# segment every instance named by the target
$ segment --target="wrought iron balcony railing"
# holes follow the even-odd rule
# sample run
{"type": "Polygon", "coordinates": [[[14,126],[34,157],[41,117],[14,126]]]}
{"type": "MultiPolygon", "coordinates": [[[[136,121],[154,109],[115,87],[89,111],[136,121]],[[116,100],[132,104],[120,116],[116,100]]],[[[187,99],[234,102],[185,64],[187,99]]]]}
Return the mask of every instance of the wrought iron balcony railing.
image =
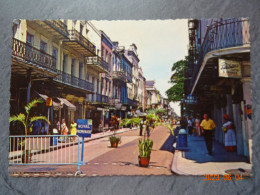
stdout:
{"type": "Polygon", "coordinates": [[[60,20],[44,20],[44,22],[53,28],[57,31],[64,35],[64,36],[68,36],[67,25],[63,22],[60,20]]]}
{"type": "Polygon", "coordinates": [[[108,70],[108,63],[107,63],[103,60],[102,59],[102,58],[98,56],[93,56],[95,57],[88,57],[87,60],[87,64],[92,66],[96,66],[99,68],[97,69],[106,70],[104,71],[100,71],[103,72],[107,72],[108,70]]]}
{"type": "Polygon", "coordinates": [[[57,72],[56,71],[56,59],[55,57],[48,54],[28,44],[13,38],[12,52],[12,56],[17,58],[28,63],[33,66],[46,68],[46,69],[57,72]]]}
{"type": "Polygon", "coordinates": [[[120,81],[126,82],[127,79],[126,72],[122,71],[113,71],[113,79],[122,80],[120,81]]]}
{"type": "Polygon", "coordinates": [[[96,52],[96,48],[94,44],[93,44],[86,38],[77,31],[78,30],[72,29],[74,30],[68,30],[69,36],[68,36],[70,40],[77,41],[79,43],[92,53],[95,54],[96,52]]]}
{"type": "Polygon", "coordinates": [[[58,70],[57,72],[59,73],[57,77],[56,77],[53,79],[62,83],[67,84],[74,87],[85,90],[91,92],[95,91],[94,90],[94,85],[91,83],[85,80],[83,80],[79,78],[66,73],[62,71],[58,70]]]}
{"type": "Polygon", "coordinates": [[[108,96],[102,95],[101,98],[101,102],[104,103],[109,103],[109,99],[108,96]]]}
{"type": "Polygon", "coordinates": [[[128,98],[127,100],[127,104],[134,106],[138,106],[139,104],[139,102],[138,101],[132,100],[128,98]]]}
{"type": "Polygon", "coordinates": [[[194,84],[203,61],[205,56],[207,53],[212,51],[226,48],[237,47],[241,47],[246,45],[250,45],[249,23],[248,19],[230,19],[219,22],[218,22],[208,27],[208,28],[205,35],[197,61],[197,63],[194,68],[193,73],[190,84],[190,88],[192,88],[194,84]]]}

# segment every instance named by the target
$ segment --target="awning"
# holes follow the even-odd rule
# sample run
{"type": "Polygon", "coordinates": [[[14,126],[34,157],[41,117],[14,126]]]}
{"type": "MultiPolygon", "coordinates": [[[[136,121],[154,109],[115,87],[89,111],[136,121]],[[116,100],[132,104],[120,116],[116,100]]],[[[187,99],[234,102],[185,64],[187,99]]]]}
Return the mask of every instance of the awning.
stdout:
{"type": "Polygon", "coordinates": [[[60,100],[61,104],[65,104],[68,108],[69,111],[76,111],[76,106],[69,102],[67,99],[63,98],[56,98],[60,100]]]}
{"type": "MultiPolygon", "coordinates": [[[[53,106],[55,110],[63,107],[62,106],[61,104],[54,101],[53,102],[53,106]]],[[[47,95],[42,94],[38,93],[39,96],[46,101],[48,97],[47,95]]]]}

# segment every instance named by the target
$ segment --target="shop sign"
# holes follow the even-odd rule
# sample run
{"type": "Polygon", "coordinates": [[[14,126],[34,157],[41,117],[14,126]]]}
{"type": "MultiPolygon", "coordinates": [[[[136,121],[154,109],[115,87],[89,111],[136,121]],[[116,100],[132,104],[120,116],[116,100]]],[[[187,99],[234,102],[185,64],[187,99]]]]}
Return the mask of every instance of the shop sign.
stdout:
{"type": "Polygon", "coordinates": [[[241,78],[242,77],[241,66],[241,62],[237,61],[221,59],[219,59],[219,77],[237,78],[241,78]]]}
{"type": "Polygon", "coordinates": [[[90,119],[77,119],[77,135],[81,137],[91,137],[92,127],[92,120],[90,119]]]}

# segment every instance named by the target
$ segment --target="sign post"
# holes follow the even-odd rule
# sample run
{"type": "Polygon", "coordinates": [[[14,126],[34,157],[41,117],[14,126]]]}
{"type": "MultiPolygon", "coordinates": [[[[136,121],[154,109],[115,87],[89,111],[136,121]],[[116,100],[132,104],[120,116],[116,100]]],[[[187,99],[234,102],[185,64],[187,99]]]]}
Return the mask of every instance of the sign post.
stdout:
{"type": "Polygon", "coordinates": [[[90,119],[77,119],[77,135],[80,137],[82,137],[82,144],[81,159],[81,163],[84,164],[83,160],[84,154],[84,138],[87,137],[91,137],[92,127],[92,120],[90,119]]]}

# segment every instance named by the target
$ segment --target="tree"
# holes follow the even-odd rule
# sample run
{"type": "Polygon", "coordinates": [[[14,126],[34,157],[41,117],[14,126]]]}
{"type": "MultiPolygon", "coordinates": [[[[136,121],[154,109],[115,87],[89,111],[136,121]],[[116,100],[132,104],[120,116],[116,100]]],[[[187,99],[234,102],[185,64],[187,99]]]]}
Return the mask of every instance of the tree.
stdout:
{"type": "Polygon", "coordinates": [[[183,60],[178,61],[173,64],[172,69],[173,74],[171,77],[170,83],[171,83],[174,85],[166,91],[166,95],[168,96],[168,100],[169,102],[172,101],[174,102],[179,101],[183,98],[184,90],[185,75],[185,70],[187,66],[188,61],[188,57],[184,57],[186,58],[183,60]]]}
{"type": "Polygon", "coordinates": [[[44,120],[49,123],[48,119],[44,116],[34,116],[29,118],[30,111],[33,106],[38,103],[42,103],[44,102],[40,99],[36,99],[28,103],[25,107],[26,115],[22,113],[17,114],[19,115],[14,115],[9,118],[9,123],[17,121],[21,122],[23,124],[25,132],[25,135],[27,135],[28,131],[28,127],[35,121],[40,120],[44,120]]]}

